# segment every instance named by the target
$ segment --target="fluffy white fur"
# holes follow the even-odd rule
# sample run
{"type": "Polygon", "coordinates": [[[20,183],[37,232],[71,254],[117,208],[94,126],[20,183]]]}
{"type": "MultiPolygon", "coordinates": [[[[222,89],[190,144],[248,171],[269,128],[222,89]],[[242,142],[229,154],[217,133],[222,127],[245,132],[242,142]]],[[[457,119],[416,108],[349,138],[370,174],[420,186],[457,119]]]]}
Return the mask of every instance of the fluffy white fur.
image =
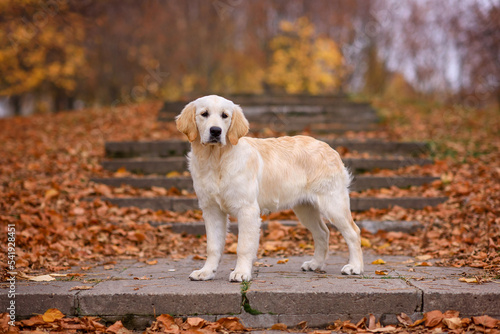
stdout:
{"type": "Polygon", "coordinates": [[[329,231],[322,218],[334,224],[344,237],[349,249],[349,263],[342,268],[342,274],[361,274],[363,270],[363,260],[360,242],[360,230],[351,218],[348,189],[351,179],[337,152],[325,143],[310,137],[302,136],[261,139],[243,137],[248,131],[249,125],[239,106],[222,97],[213,95],[200,98],[188,104],[176,119],[177,128],[187,136],[193,148],[189,155],[189,168],[206,225],[207,239],[207,259],[203,268],[192,272],[190,276],[191,280],[209,280],[214,278],[224,248],[229,214],[237,218],[239,230],[236,267],[229,277],[230,281],[251,281],[252,265],[258,249],[261,223],[260,214],[292,208],[300,220],[313,234],[315,250],[312,260],[303,263],[302,270],[323,269],[328,254],[329,244],[329,231]]]}

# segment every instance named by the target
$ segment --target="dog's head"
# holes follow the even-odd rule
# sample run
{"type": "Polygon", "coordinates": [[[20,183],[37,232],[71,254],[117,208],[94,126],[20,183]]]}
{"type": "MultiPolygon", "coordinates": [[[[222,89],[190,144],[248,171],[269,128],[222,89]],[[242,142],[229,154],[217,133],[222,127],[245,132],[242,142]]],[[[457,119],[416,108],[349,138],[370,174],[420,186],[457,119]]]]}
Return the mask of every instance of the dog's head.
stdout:
{"type": "Polygon", "coordinates": [[[247,134],[250,125],[244,116],[240,107],[231,101],[216,95],[210,95],[198,99],[188,104],[176,118],[177,129],[186,135],[191,143],[198,138],[202,144],[221,145],[226,145],[228,140],[232,145],[236,145],[241,137],[247,134]]]}

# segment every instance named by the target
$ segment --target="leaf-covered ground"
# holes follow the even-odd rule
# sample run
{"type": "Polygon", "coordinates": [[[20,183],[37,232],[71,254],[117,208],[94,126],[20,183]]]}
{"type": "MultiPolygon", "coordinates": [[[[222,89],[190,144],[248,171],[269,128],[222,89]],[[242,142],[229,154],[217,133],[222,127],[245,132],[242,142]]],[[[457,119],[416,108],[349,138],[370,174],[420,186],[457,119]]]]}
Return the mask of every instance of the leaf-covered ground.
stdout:
{"type": "MultiPolygon", "coordinates": [[[[115,196],[132,192],[143,194],[144,190],[110,187],[89,182],[90,177],[111,175],[98,165],[104,154],[104,142],[108,140],[133,140],[183,138],[172,123],[157,123],[156,118],[160,103],[146,103],[138,105],[96,109],[0,120],[0,218],[2,225],[15,224],[17,270],[26,274],[35,272],[54,271],[90,261],[108,261],[116,257],[144,260],[160,257],[181,257],[205,254],[205,238],[172,233],[166,226],[156,226],[148,222],[183,222],[201,220],[201,212],[193,211],[181,214],[173,212],[156,212],[131,208],[117,208],[97,200],[91,202],[83,200],[90,196],[115,196]]],[[[346,136],[358,139],[374,137],[380,138],[429,141],[437,164],[423,167],[409,167],[395,171],[378,171],[383,175],[414,174],[441,176],[441,180],[427,186],[404,189],[393,188],[356,193],[352,196],[445,195],[451,199],[438,207],[421,210],[409,210],[396,207],[389,210],[374,210],[355,214],[355,219],[416,220],[425,224],[426,228],[414,234],[380,232],[375,235],[363,230],[364,247],[381,254],[427,255],[432,258],[439,258],[442,265],[483,267],[496,277],[500,275],[500,175],[500,119],[498,110],[493,108],[469,109],[462,107],[374,101],[386,121],[377,133],[351,133],[346,136]]],[[[304,254],[312,251],[311,235],[302,227],[290,228],[271,223],[272,227],[262,238],[259,256],[304,254]]],[[[152,196],[165,194],[191,196],[179,190],[154,188],[146,191],[152,196]]],[[[345,249],[344,242],[338,233],[332,232],[331,250],[345,249]]],[[[290,211],[265,217],[270,220],[294,218],[290,211]]],[[[7,250],[0,254],[1,269],[7,270],[7,250]]],[[[237,237],[228,235],[227,251],[232,252],[237,237]]],[[[7,230],[0,235],[1,245],[7,245],[7,230]]],[[[270,130],[262,135],[277,135],[270,130]]]]}
{"type": "MultiPolygon", "coordinates": [[[[283,332],[319,334],[339,333],[439,333],[443,332],[458,333],[498,333],[500,328],[500,321],[486,315],[463,319],[457,311],[447,311],[443,313],[438,310],[425,313],[422,318],[414,321],[407,315],[403,313],[397,316],[398,324],[383,326],[378,322],[372,313],[356,323],[338,320],[334,322],[325,329],[319,330],[308,328],[306,322],[300,322],[296,328],[287,328],[286,324],[278,323],[273,325],[270,329],[275,332],[283,332]]],[[[119,321],[109,326],[104,325],[97,317],[81,317],[77,318],[67,317],[57,309],[49,309],[42,315],[37,315],[25,320],[16,322],[16,326],[9,326],[9,317],[7,313],[0,314],[0,331],[7,334],[26,333],[75,333],[80,332],[89,333],[134,334],[119,321]]],[[[160,333],[178,334],[183,333],[201,334],[222,333],[235,333],[250,332],[252,328],[247,328],[235,317],[222,318],[215,322],[208,321],[198,317],[176,318],[166,314],[161,314],[143,333],[147,334],[160,333]]]]}

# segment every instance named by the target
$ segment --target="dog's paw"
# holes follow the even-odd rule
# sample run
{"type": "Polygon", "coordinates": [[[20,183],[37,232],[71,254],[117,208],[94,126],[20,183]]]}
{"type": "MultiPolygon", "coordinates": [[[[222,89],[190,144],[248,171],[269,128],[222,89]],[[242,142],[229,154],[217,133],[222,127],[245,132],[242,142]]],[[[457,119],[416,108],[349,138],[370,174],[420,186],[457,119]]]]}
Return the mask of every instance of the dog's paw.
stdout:
{"type": "Polygon", "coordinates": [[[318,262],[314,259],[313,259],[309,261],[306,261],[302,264],[301,269],[304,271],[311,271],[322,270],[324,266],[324,263],[320,263],[318,262]]]}
{"type": "Polygon", "coordinates": [[[360,265],[356,265],[348,264],[341,269],[341,273],[344,275],[359,275],[363,273],[363,271],[360,265]]]}
{"type": "Polygon", "coordinates": [[[249,271],[248,273],[244,272],[237,271],[236,270],[232,272],[231,273],[229,279],[232,282],[237,282],[250,281],[251,279],[251,274],[249,271]]]}
{"type": "Polygon", "coordinates": [[[215,272],[213,271],[207,271],[202,269],[200,270],[196,270],[191,273],[189,277],[191,280],[196,281],[201,281],[210,280],[214,278],[215,276],[215,272]]]}

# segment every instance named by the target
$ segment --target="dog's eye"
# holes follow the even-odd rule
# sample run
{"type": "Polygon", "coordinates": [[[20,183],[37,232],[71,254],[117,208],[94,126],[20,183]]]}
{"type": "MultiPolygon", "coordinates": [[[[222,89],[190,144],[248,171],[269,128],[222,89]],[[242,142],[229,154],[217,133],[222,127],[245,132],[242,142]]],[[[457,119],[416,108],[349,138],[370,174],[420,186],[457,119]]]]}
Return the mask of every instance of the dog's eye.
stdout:
{"type": "Polygon", "coordinates": [[[204,111],[206,112],[201,113],[201,116],[206,117],[210,116],[209,115],[208,111],[204,111]]]}
{"type": "Polygon", "coordinates": [[[228,117],[228,116],[224,111],[221,115],[222,118],[224,119],[228,117]]]}

